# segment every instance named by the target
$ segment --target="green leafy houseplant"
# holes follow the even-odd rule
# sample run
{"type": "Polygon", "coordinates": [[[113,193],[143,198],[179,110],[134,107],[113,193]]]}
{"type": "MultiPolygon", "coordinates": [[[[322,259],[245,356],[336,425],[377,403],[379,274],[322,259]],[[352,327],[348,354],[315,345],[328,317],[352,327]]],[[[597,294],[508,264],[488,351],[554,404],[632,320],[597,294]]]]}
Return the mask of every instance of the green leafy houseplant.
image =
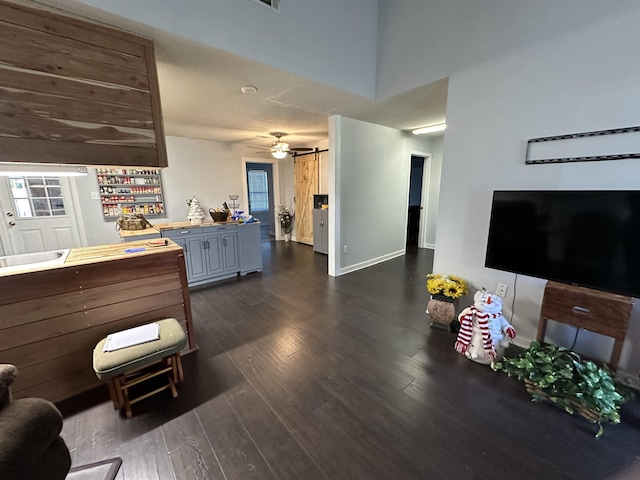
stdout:
{"type": "Polygon", "coordinates": [[[493,370],[501,370],[524,381],[528,391],[532,394],[532,401],[547,401],[555,404],[571,414],[577,412],[592,423],[597,423],[599,427],[596,437],[600,437],[603,432],[602,422],[620,423],[619,407],[632,397],[632,390],[617,384],[606,367],[600,367],[590,360],[582,360],[578,354],[563,347],[552,345],[543,345],[537,341],[533,341],[529,348],[512,358],[505,358],[492,364],[493,370]]]}

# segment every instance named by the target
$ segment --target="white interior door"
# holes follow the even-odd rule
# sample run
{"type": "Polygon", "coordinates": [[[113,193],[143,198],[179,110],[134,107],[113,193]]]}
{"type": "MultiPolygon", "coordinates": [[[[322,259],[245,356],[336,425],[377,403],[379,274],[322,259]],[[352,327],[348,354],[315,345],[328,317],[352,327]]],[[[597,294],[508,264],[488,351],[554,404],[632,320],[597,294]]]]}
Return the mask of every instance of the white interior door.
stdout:
{"type": "Polygon", "coordinates": [[[5,255],[28,253],[81,246],[81,240],[72,191],[69,179],[64,177],[42,176],[32,176],[0,177],[0,197],[1,219],[0,235],[5,255]]]}

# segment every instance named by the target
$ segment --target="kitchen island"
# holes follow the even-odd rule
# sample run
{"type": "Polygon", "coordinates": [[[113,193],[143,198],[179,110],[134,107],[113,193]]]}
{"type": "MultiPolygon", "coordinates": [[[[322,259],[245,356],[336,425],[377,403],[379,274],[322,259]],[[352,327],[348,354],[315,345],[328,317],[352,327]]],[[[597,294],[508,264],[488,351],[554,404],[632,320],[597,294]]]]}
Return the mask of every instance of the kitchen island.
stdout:
{"type": "Polygon", "coordinates": [[[39,397],[54,401],[62,400],[100,385],[92,366],[92,351],[97,342],[108,334],[167,317],[176,318],[188,334],[188,345],[185,353],[196,349],[183,250],[170,239],[158,246],[150,246],[145,239],[132,242],[71,249],[64,263],[27,266],[18,270],[0,271],[0,358],[3,363],[12,363],[18,367],[18,376],[12,387],[14,398],[39,397]]]}
{"type": "Polygon", "coordinates": [[[175,222],[160,224],[141,230],[120,230],[119,234],[123,242],[129,242],[140,239],[152,239],[167,238],[172,240],[184,249],[188,283],[190,287],[204,285],[221,280],[245,275],[252,272],[261,272],[263,268],[262,258],[260,222],[241,223],[236,221],[220,222],[205,221],[200,224],[194,225],[189,222],[175,222]]]}

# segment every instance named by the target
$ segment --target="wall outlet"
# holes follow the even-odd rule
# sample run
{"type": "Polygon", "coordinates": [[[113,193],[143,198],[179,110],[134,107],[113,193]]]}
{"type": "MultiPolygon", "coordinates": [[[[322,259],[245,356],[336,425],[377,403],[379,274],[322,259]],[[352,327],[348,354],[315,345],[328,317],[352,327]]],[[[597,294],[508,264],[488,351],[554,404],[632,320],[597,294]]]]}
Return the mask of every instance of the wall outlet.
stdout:
{"type": "Polygon", "coordinates": [[[343,254],[347,254],[348,252],[348,247],[349,246],[345,245],[343,247],[343,254]]]}
{"type": "Polygon", "coordinates": [[[99,200],[100,199],[99,192],[95,191],[92,191],[91,194],[91,199],[95,200],[99,200]]]}
{"type": "Polygon", "coordinates": [[[502,283],[498,283],[497,285],[496,292],[497,295],[504,298],[506,296],[508,287],[507,285],[502,283]]]}

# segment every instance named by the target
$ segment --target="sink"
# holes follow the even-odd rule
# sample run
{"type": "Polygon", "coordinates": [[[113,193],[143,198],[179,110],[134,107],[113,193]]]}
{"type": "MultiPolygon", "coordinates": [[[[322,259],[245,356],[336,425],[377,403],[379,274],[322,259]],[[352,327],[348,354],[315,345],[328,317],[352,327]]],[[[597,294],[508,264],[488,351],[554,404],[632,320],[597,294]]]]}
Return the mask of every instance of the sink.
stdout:
{"type": "Polygon", "coordinates": [[[10,271],[35,267],[59,264],[64,264],[71,249],[59,249],[50,251],[29,253],[25,254],[12,255],[0,257],[0,272],[10,271]]]}

